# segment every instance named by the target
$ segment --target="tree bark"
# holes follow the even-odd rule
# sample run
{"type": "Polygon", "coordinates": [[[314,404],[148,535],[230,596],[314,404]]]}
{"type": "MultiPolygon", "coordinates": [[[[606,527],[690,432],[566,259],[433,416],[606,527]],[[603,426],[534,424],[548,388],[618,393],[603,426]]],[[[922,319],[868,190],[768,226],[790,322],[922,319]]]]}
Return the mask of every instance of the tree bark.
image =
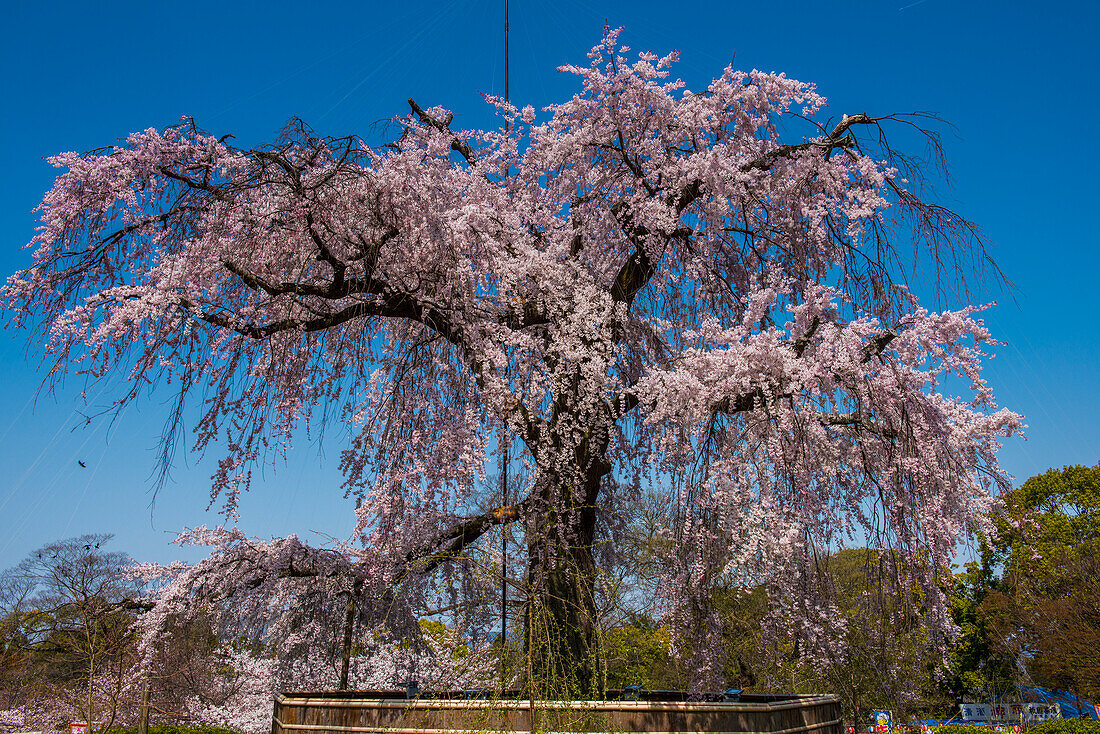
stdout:
{"type": "Polygon", "coordinates": [[[146,677],[143,684],[143,688],[142,697],[138,727],[138,734],[148,734],[149,724],[150,694],[150,689],[149,678],[146,677]]]}
{"type": "Polygon", "coordinates": [[[341,653],[341,670],[338,690],[348,690],[349,678],[349,673],[354,624],[359,608],[359,602],[362,591],[362,580],[355,580],[350,591],[349,589],[342,634],[341,653]]]}
{"type": "Polygon", "coordinates": [[[536,525],[529,519],[527,530],[529,552],[527,622],[529,630],[527,650],[531,665],[528,683],[532,693],[547,699],[592,699],[602,696],[605,680],[600,644],[595,596],[596,566],[593,550],[596,525],[596,505],[605,464],[601,461],[589,466],[580,487],[555,487],[548,484],[543,492],[545,509],[536,525]]]}
{"type": "Polygon", "coordinates": [[[530,552],[540,554],[534,561],[553,554],[554,558],[546,563],[538,563],[532,569],[532,594],[527,613],[531,616],[532,636],[528,653],[532,659],[533,678],[528,684],[544,698],[583,699],[599,697],[602,687],[602,673],[593,588],[595,577],[591,547],[538,542],[531,545],[530,552]]]}

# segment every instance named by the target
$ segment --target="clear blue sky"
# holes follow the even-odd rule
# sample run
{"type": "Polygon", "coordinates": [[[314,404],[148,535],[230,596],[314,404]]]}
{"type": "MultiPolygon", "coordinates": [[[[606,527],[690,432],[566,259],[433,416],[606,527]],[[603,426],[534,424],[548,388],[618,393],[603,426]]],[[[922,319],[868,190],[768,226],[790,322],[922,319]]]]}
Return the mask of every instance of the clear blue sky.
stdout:
{"type": "MultiPolygon", "coordinates": [[[[1027,415],[1028,441],[1011,440],[1002,453],[1003,464],[1019,481],[1050,466],[1100,461],[1100,308],[1097,304],[1099,182],[1097,141],[1100,3],[930,0],[760,2],[512,0],[512,98],[538,107],[573,94],[573,80],[554,71],[562,62],[582,63],[606,21],[626,28],[622,40],[635,48],[682,52],[678,74],[698,89],[734,57],[737,67],[780,71],[819,85],[835,113],[933,110],[958,127],[947,143],[955,179],[945,201],[983,226],[994,244],[994,256],[1018,290],[986,317],[1006,344],[987,368],[1003,404],[1027,415]]],[[[266,142],[294,115],[324,134],[365,133],[374,122],[407,112],[406,98],[453,109],[460,124],[475,126],[490,122],[480,92],[503,93],[502,0],[329,3],[200,1],[143,2],[10,2],[5,5],[0,128],[0,271],[7,275],[30,261],[20,248],[34,233],[32,210],[55,175],[42,158],[59,151],[92,149],[149,126],[164,127],[189,114],[214,134],[233,133],[241,146],[266,142]]],[[[0,569],[44,543],[84,532],[114,532],[114,547],[141,559],[164,561],[176,556],[166,531],[220,519],[206,508],[211,468],[181,452],[172,480],[150,508],[156,441],[167,407],[154,396],[114,421],[81,428],[78,380],[36,398],[40,352],[20,332],[0,333],[0,569]]],[[[261,535],[316,532],[341,537],[351,529],[350,502],[342,498],[334,466],[339,444],[302,446],[289,465],[272,472],[242,504],[244,530],[261,535]]]]}

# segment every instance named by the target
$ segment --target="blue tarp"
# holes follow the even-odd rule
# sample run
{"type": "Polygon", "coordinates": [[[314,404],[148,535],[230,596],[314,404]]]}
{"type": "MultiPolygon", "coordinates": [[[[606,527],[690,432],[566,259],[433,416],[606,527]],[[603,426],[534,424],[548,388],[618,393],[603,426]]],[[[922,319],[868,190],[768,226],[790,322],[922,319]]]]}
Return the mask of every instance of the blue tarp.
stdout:
{"type": "MultiPolygon", "coordinates": [[[[1036,686],[1016,686],[1016,691],[1019,695],[1020,700],[1025,703],[1059,703],[1063,718],[1078,718],[1079,713],[1077,696],[1067,691],[1048,689],[1036,686]]],[[[994,726],[1003,725],[1003,722],[963,721],[956,716],[949,719],[924,719],[914,720],[913,724],[932,726],[994,726]]],[[[1086,718],[1097,720],[1097,711],[1092,702],[1082,699],[1080,703],[1086,718]]]]}
{"type": "MultiPolygon", "coordinates": [[[[1075,695],[1067,691],[1056,689],[1048,689],[1036,686],[1015,686],[1023,702],[1056,703],[1060,704],[1063,718],[1078,718],[1080,713],[1078,709],[1078,700],[1075,695]]],[[[1086,717],[1097,721],[1096,709],[1093,703],[1082,699],[1080,703],[1086,717]]]]}

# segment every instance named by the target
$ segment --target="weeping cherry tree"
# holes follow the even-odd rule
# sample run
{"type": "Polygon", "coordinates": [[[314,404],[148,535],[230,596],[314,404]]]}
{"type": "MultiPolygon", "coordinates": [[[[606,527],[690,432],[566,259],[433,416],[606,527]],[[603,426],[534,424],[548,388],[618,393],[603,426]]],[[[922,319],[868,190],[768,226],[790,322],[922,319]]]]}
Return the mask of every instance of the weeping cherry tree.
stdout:
{"type": "Polygon", "coordinates": [[[997,406],[979,371],[990,336],[973,306],[930,312],[909,286],[936,284],[936,301],[964,298],[989,264],[978,229],[925,195],[941,149],[928,116],[850,114],[829,118],[814,86],[778,74],[727,70],[697,92],[669,73],[677,55],[631,54],[610,30],[582,66],[562,67],[580,82],[574,98],[538,112],[490,98],[501,125],[491,130],[456,129],[450,112],[411,101],[392,141],[375,147],[358,137],[326,138],[295,122],[271,145],[243,149],[193,123],[139,132],[106,149],[52,158],[61,173],[41,204],[32,265],[9,278],[3,294],[13,324],[33,330],[44,346],[49,383],[77,373],[96,383],[119,369],[129,385],[113,404],[120,409],[155,384],[176,391],[165,455],[189,411],[196,411],[192,450],[220,452],[211,490],[232,516],[258,465],[283,460],[293,441],[327,426],[340,427],[344,491],[359,496],[357,540],[366,551],[350,574],[382,589],[417,583],[468,557],[506,525],[522,543],[525,608],[521,625],[532,684],[543,682],[559,695],[596,696],[603,685],[595,607],[598,563],[617,506],[649,484],[669,493],[668,557],[661,593],[680,653],[697,656],[701,681],[718,674],[715,618],[707,605],[709,589],[720,577],[769,586],[777,618],[799,638],[803,655],[828,655],[845,630],[821,576],[820,559],[852,544],[890,549],[897,574],[920,592],[921,618],[932,641],[951,630],[940,583],[962,533],[981,527],[1006,478],[995,460],[1000,438],[1020,432],[1020,417],[997,406]],[[488,478],[506,446],[521,478],[506,506],[488,478]],[[929,145],[931,162],[898,152],[887,135],[929,145]]]}

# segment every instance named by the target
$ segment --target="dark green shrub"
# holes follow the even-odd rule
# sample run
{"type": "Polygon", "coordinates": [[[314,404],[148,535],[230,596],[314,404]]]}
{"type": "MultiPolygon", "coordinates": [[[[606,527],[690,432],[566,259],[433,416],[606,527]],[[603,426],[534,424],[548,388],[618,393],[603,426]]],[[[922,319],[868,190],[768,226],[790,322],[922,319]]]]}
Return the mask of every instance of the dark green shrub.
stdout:
{"type": "Polygon", "coordinates": [[[1055,719],[1028,727],[1028,734],[1100,734],[1100,722],[1089,719],[1055,719]]]}
{"type": "Polygon", "coordinates": [[[935,727],[931,730],[936,734],[995,734],[995,728],[987,726],[944,726],[942,727],[935,727]]]}
{"type": "MultiPolygon", "coordinates": [[[[201,725],[192,726],[184,725],[158,724],[149,726],[149,734],[242,734],[236,730],[218,727],[201,725]]],[[[129,727],[116,727],[110,730],[110,734],[138,734],[138,727],[133,726],[129,727]]]]}

